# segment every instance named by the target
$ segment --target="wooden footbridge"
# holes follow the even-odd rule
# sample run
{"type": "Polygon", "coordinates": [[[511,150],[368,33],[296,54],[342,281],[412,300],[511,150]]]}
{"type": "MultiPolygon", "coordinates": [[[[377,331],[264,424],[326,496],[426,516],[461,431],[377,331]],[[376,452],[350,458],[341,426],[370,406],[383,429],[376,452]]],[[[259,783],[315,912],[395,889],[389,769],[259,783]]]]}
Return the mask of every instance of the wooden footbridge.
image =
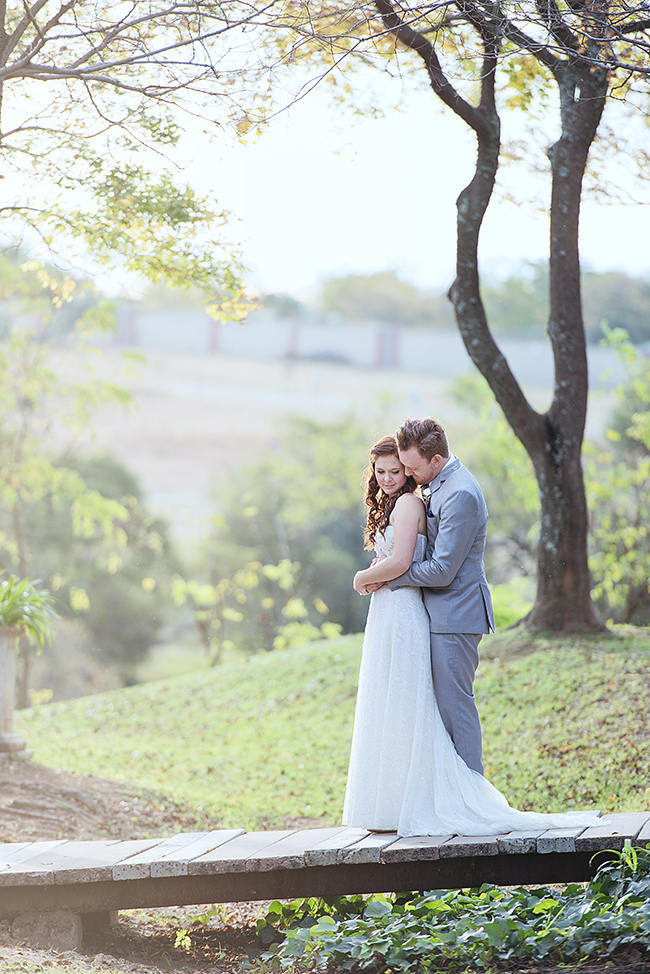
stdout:
{"type": "Polygon", "coordinates": [[[645,812],[604,815],[597,826],[584,829],[560,829],[473,837],[454,835],[399,838],[393,833],[375,833],[343,827],[259,832],[224,830],[179,834],[169,838],[120,841],[42,841],[0,844],[0,918],[13,920],[13,936],[62,943],[51,931],[65,927],[63,940],[68,948],[79,946],[84,932],[108,920],[113,912],[122,909],[259,900],[305,896],[474,887],[486,882],[502,885],[581,881],[592,876],[608,850],[621,849],[627,838],[637,845],[650,845],[650,810],[645,812]]]}

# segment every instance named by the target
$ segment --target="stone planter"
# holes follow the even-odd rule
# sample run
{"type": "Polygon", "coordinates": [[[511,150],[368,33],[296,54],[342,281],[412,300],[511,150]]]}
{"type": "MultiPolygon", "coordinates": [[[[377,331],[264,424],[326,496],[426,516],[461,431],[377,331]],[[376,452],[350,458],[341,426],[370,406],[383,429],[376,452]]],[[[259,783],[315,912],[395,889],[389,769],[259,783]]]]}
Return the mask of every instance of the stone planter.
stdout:
{"type": "Polygon", "coordinates": [[[0,628],[0,754],[4,754],[23,751],[26,746],[25,741],[13,732],[13,718],[15,702],[16,660],[17,641],[19,636],[19,630],[4,628],[0,628]]]}

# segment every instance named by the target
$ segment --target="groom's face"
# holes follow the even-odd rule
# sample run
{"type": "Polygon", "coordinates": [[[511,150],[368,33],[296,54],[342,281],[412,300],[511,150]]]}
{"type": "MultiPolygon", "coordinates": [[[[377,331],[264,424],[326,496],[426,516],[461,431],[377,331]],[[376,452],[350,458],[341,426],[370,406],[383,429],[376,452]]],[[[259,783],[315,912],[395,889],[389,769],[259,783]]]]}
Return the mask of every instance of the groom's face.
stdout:
{"type": "Polygon", "coordinates": [[[440,470],[444,464],[443,458],[439,455],[435,455],[429,460],[422,456],[417,447],[413,446],[405,450],[398,450],[399,458],[404,466],[406,475],[413,477],[418,485],[428,484],[436,475],[440,470]]]}

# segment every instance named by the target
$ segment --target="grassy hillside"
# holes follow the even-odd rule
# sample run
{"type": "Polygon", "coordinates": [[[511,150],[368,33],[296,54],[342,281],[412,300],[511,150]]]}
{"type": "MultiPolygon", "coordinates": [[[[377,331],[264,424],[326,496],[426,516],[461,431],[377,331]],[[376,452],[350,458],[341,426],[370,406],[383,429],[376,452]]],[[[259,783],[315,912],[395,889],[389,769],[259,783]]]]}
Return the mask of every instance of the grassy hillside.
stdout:
{"type": "MultiPolygon", "coordinates": [[[[347,637],[296,649],[253,657],[250,661],[19,713],[17,730],[26,737],[37,761],[73,771],[122,780],[167,794],[196,810],[197,823],[252,828],[306,820],[340,821],[353,713],[361,638],[347,637]]],[[[485,640],[476,691],[483,722],[487,774],[515,805],[543,810],[579,807],[638,809],[650,806],[650,741],[646,716],[650,709],[650,632],[625,626],[610,636],[557,641],[539,636],[534,640],[511,631],[485,640]]]]}

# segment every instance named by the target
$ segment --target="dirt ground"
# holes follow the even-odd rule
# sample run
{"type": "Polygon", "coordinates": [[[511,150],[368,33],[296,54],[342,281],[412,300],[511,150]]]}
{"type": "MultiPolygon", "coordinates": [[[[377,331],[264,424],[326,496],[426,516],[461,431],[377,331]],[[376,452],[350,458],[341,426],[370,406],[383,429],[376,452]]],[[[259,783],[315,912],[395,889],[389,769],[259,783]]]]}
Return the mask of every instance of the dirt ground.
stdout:
{"type": "MultiPolygon", "coordinates": [[[[85,974],[86,970],[105,970],[122,974],[157,974],[161,972],[236,972],[260,951],[254,933],[254,920],[265,909],[265,904],[233,904],[219,908],[208,924],[191,932],[189,950],[175,947],[177,931],[188,928],[205,907],[128,911],[119,913],[119,924],[88,946],[87,968],[81,959],[34,950],[11,942],[8,924],[0,924],[0,974],[17,974],[56,970],[85,974]]],[[[110,838],[121,839],[167,835],[196,828],[195,816],[183,808],[158,796],[132,792],[118,783],[94,777],[82,777],[40,766],[21,758],[10,759],[0,757],[0,843],[33,840],[110,838]]]]}
{"type": "MultiPolygon", "coordinates": [[[[120,912],[117,925],[87,945],[82,954],[42,952],[11,941],[8,924],[0,923],[0,974],[120,974],[245,974],[256,969],[261,949],[253,925],[268,903],[223,904],[215,908],[205,924],[191,924],[207,907],[188,907],[120,912]],[[186,929],[189,938],[184,947],[176,945],[177,933],[186,929]]],[[[197,827],[191,812],[157,796],[131,792],[118,783],[92,777],[76,776],[39,766],[27,760],[0,758],[0,842],[69,838],[86,839],[110,837],[117,839],[164,835],[197,827]]],[[[507,974],[638,974],[650,974],[650,958],[633,949],[621,954],[615,962],[561,967],[534,965],[508,968],[507,974]]]]}
{"type": "Polygon", "coordinates": [[[10,759],[0,757],[0,842],[13,842],[29,840],[114,838],[123,839],[164,835],[193,828],[194,822],[192,815],[172,802],[152,795],[132,793],[120,784],[95,777],[82,777],[40,766],[20,758],[10,759]]]}
{"type": "Polygon", "coordinates": [[[82,953],[67,952],[60,954],[14,943],[9,938],[7,925],[0,923],[0,971],[4,974],[59,974],[93,974],[97,970],[112,974],[232,974],[247,974],[261,951],[254,932],[254,922],[268,904],[231,904],[223,906],[207,925],[190,926],[202,908],[196,907],[121,912],[117,923],[112,929],[84,945],[82,953]],[[189,943],[185,948],[175,946],[178,933],[188,929],[189,943]]]}

